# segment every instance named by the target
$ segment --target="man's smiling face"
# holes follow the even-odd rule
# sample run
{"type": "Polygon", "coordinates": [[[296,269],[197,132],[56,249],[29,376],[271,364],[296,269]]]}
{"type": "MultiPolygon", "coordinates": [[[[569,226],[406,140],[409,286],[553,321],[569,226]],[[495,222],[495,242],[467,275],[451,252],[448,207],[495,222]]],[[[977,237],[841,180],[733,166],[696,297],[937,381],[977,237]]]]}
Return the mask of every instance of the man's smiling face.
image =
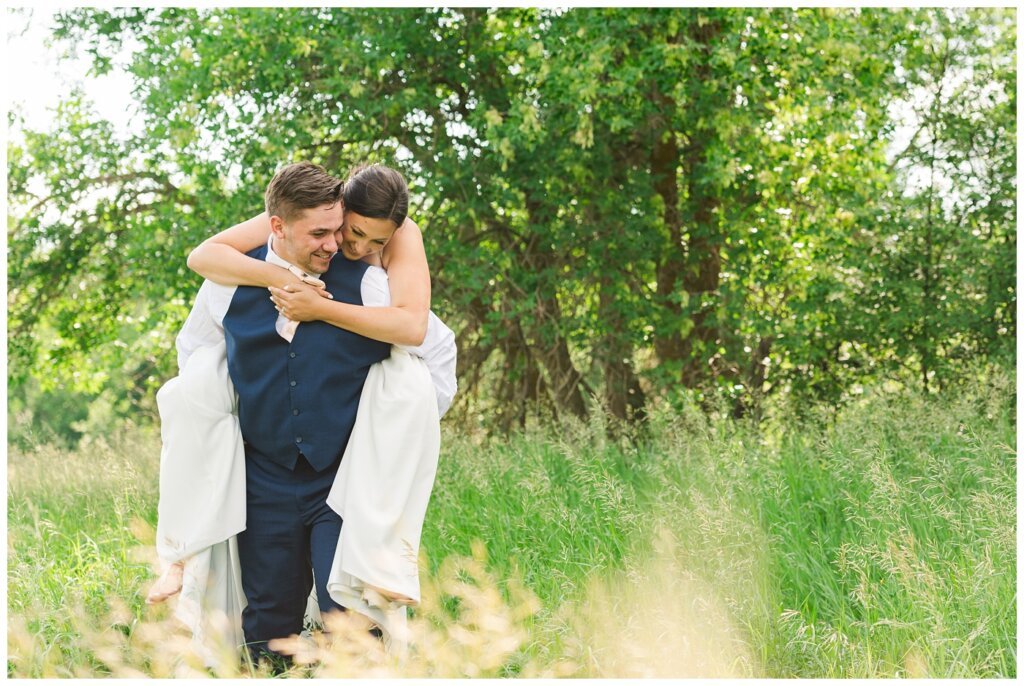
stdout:
{"type": "Polygon", "coordinates": [[[271,217],[271,223],[275,238],[274,251],[282,258],[309,274],[321,274],[327,271],[330,261],[338,251],[338,244],[335,234],[343,224],[343,206],[341,202],[303,210],[297,218],[287,221],[275,216],[271,217]]]}

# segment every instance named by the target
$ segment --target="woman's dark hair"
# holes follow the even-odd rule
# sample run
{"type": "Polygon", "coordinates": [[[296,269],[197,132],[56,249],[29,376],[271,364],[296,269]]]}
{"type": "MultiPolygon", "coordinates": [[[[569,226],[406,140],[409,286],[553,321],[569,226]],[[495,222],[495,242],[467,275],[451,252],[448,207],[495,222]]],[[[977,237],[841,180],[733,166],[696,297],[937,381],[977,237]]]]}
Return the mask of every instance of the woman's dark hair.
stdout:
{"type": "Polygon", "coordinates": [[[345,184],[343,195],[346,211],[352,211],[366,217],[378,219],[388,219],[394,222],[396,226],[401,226],[407,216],[409,191],[407,184],[400,173],[388,167],[378,164],[359,166],[353,170],[345,184]]]}

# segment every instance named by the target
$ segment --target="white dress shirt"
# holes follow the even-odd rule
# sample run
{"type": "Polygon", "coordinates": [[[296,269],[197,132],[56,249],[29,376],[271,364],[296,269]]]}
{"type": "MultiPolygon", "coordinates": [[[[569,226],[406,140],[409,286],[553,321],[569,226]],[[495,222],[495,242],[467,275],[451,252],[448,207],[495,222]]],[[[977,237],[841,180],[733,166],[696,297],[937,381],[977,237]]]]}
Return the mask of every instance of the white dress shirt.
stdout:
{"type": "MultiPolygon", "coordinates": [[[[184,368],[185,363],[194,351],[203,346],[215,344],[224,340],[223,320],[229,308],[237,286],[228,286],[205,280],[197,295],[192,309],[176,339],[179,369],[184,368]]],[[[399,346],[406,351],[423,359],[429,369],[437,398],[439,416],[443,416],[450,406],[457,389],[455,372],[457,357],[454,332],[430,311],[428,318],[427,334],[420,346],[399,346]]],[[[389,307],[391,300],[386,270],[370,265],[364,274],[360,288],[363,305],[371,307],[389,307]]],[[[267,261],[282,267],[292,266],[272,250],[272,238],[268,244],[267,261]]],[[[278,332],[287,339],[287,319],[280,315],[276,324],[278,332]]],[[[334,259],[347,259],[342,255],[336,255],[334,259]]]]}

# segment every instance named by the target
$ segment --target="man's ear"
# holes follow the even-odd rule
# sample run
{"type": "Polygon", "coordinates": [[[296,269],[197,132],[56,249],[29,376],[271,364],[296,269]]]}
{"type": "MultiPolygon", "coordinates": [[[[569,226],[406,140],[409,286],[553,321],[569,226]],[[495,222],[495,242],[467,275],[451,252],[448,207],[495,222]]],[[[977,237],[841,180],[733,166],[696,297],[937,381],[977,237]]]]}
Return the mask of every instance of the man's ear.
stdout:
{"type": "Polygon", "coordinates": [[[284,239],[284,231],[282,218],[276,215],[272,215],[270,218],[272,232],[275,237],[284,239]]]}

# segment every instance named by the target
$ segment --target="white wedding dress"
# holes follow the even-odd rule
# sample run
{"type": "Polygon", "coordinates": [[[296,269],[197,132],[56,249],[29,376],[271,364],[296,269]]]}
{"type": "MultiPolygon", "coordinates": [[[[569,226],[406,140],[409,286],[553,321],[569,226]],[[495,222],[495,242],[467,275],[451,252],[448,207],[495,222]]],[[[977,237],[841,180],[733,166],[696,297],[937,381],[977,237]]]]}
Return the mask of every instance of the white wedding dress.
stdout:
{"type": "Polygon", "coordinates": [[[423,360],[395,346],[389,358],[371,366],[360,399],[357,418],[327,502],[342,518],[343,524],[327,588],[332,598],[340,605],[366,615],[382,629],[388,647],[400,654],[407,642],[407,606],[386,600],[376,589],[383,589],[416,605],[420,599],[418,556],[422,527],[437,468],[440,443],[438,404],[429,369],[423,360]]]}
{"type": "Polygon", "coordinates": [[[156,550],[164,567],[185,559],[182,590],[174,614],[192,631],[195,649],[211,664],[222,647],[244,644],[240,615],[246,604],[242,588],[235,535],[245,529],[246,504],[244,447],[236,414],[236,395],[227,370],[225,343],[201,347],[188,357],[178,376],[168,381],[157,393],[162,442],[156,550]]]}
{"type": "MultiPolygon", "coordinates": [[[[385,600],[374,588],[419,602],[418,553],[422,526],[437,467],[440,444],[439,399],[426,362],[395,345],[389,358],[372,366],[363,389],[355,424],[327,502],[344,520],[327,590],[338,605],[361,612],[381,627],[388,648],[401,653],[406,646],[406,605],[385,600]]],[[[218,663],[221,645],[242,646],[241,613],[245,606],[235,535],[245,528],[244,448],[236,415],[236,398],[227,369],[224,343],[197,349],[175,377],[157,392],[163,442],[157,548],[163,564],[187,558],[182,591],[175,615],[192,630],[196,648],[211,666],[218,663]]],[[[307,610],[307,618],[318,619],[315,599],[307,610]]]]}

